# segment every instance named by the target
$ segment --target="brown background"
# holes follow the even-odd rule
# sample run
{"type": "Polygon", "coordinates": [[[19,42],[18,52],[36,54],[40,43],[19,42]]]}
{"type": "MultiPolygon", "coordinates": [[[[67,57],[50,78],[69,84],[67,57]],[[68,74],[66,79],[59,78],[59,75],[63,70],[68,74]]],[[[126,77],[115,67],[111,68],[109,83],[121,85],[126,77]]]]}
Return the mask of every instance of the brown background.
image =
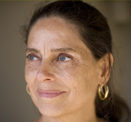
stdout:
{"type": "MultiPolygon", "coordinates": [[[[0,2],[0,122],[33,122],[39,115],[37,110],[32,103],[31,99],[26,93],[25,89],[26,85],[24,78],[24,68],[25,54],[24,49],[25,51],[24,39],[21,33],[21,26],[28,23],[28,21],[34,9],[38,6],[38,2],[17,2],[0,2]]],[[[129,105],[131,107],[131,70],[131,2],[104,2],[88,2],[90,3],[98,8],[107,18],[111,28],[113,37],[115,62],[114,69],[114,85],[116,90],[126,101],[129,105]]]]}

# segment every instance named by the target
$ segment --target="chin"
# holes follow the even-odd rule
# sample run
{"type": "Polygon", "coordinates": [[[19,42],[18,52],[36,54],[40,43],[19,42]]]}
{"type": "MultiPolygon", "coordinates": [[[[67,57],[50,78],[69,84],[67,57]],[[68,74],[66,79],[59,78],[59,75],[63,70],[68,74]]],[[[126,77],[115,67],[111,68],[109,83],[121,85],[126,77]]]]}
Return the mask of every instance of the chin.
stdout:
{"type": "Polygon", "coordinates": [[[53,117],[55,117],[62,116],[62,115],[67,113],[67,111],[62,105],[61,107],[59,106],[43,105],[45,106],[41,106],[38,108],[40,113],[44,116],[53,117]]]}
{"type": "Polygon", "coordinates": [[[72,107],[68,105],[71,105],[69,101],[67,99],[67,94],[64,95],[54,98],[50,99],[51,98],[47,99],[49,98],[43,98],[35,96],[36,97],[32,97],[33,102],[39,111],[43,116],[56,117],[61,116],[68,113],[69,109],[70,108],[72,107]]]}

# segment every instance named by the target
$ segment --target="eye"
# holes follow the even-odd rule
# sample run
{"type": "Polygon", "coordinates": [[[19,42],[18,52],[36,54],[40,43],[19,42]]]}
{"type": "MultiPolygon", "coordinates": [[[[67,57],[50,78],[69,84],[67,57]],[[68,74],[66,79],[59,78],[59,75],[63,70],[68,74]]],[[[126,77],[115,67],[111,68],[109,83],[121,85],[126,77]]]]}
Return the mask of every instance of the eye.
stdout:
{"type": "Polygon", "coordinates": [[[30,54],[25,57],[30,61],[34,61],[38,60],[38,57],[32,54],[30,54]]]}
{"type": "Polygon", "coordinates": [[[68,54],[60,54],[58,57],[58,61],[60,61],[64,62],[68,61],[72,59],[71,56],[66,55],[68,54]]]}

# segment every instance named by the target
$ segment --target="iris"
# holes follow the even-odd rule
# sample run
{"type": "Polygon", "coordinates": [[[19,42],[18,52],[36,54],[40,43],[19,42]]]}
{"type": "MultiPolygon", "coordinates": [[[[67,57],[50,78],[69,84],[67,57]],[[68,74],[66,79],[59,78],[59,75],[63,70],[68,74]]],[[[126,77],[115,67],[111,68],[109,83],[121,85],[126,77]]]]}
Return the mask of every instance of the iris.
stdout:
{"type": "Polygon", "coordinates": [[[71,60],[71,58],[67,56],[64,55],[60,55],[62,56],[59,56],[59,61],[66,61],[71,60]]]}
{"type": "Polygon", "coordinates": [[[61,62],[62,61],[65,61],[66,57],[64,56],[62,57],[60,57],[61,62]]]}
{"type": "Polygon", "coordinates": [[[34,60],[34,56],[30,55],[30,60],[34,60]]]}

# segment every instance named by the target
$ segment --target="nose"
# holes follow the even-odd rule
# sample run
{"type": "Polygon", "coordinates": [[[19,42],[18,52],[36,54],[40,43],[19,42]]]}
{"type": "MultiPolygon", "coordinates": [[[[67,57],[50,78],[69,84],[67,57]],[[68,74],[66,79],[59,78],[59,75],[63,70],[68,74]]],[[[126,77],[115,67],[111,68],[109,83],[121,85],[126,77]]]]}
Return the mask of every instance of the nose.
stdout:
{"type": "Polygon", "coordinates": [[[55,79],[55,77],[51,69],[51,66],[46,66],[44,65],[43,67],[42,65],[37,73],[37,80],[41,82],[50,81],[54,81],[55,79]]]}

